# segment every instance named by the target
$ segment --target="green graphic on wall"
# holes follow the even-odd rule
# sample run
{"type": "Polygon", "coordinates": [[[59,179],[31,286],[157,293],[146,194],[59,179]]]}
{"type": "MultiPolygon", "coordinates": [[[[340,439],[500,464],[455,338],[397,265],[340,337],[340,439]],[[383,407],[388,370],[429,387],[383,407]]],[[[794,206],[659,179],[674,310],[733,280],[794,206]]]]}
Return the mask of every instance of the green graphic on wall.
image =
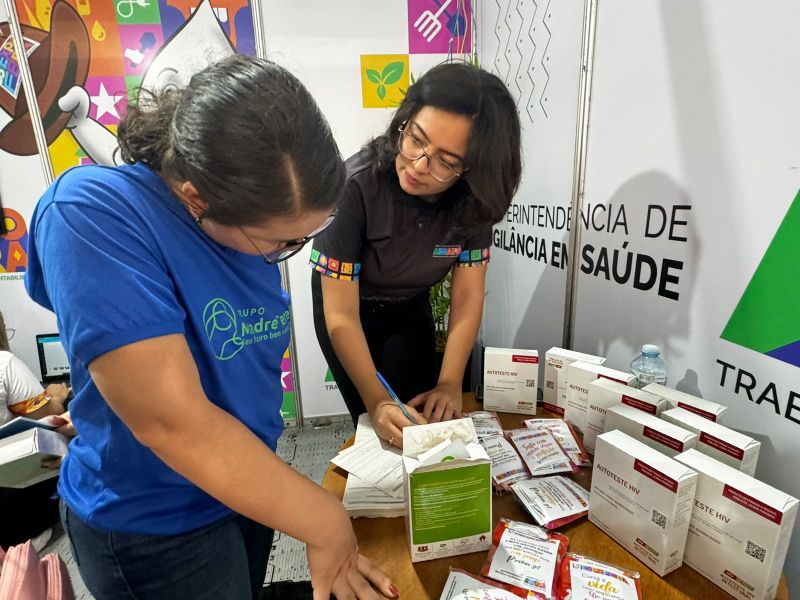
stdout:
{"type": "Polygon", "coordinates": [[[720,338],[796,366],[800,366],[800,191],[798,193],[722,333],[720,338]]]}

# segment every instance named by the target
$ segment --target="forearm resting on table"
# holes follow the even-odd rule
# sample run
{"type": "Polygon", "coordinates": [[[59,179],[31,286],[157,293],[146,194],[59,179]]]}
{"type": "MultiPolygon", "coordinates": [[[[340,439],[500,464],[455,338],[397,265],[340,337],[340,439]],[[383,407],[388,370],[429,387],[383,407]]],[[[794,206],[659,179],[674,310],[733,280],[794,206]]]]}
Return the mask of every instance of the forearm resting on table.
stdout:
{"type": "Polygon", "coordinates": [[[236,512],[313,545],[326,544],[331,531],[341,530],[329,525],[347,517],[337,499],[312,482],[291,469],[238,420],[209,401],[204,394],[193,358],[182,335],[170,335],[134,343],[103,355],[91,363],[90,372],[100,391],[116,414],[125,422],[139,442],[151,449],[166,464],[236,512]],[[131,373],[149,373],[143,390],[141,377],[134,381],[131,373]],[[143,402],[141,398],[159,398],[157,402],[143,402]]]}

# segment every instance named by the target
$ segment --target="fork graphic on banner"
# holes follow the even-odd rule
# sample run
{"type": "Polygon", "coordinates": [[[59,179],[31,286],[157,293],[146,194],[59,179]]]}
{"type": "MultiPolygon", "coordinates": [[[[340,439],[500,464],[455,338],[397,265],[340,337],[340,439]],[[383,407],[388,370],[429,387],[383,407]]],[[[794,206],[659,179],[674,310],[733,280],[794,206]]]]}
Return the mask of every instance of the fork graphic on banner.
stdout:
{"type": "Polygon", "coordinates": [[[414,26],[426,40],[429,44],[440,31],[442,27],[439,18],[453,0],[446,0],[435,14],[429,10],[425,10],[418,18],[415,22],[414,26]]]}

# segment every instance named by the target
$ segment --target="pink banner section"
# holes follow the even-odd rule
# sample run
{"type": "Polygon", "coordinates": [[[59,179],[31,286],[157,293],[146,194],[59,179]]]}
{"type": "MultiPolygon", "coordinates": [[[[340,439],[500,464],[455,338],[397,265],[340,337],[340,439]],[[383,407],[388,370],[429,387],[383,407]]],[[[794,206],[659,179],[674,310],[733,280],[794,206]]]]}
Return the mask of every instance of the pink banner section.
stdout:
{"type": "Polygon", "coordinates": [[[459,54],[471,52],[471,29],[472,17],[470,4],[462,0],[408,0],[408,20],[409,54],[459,54]]]}

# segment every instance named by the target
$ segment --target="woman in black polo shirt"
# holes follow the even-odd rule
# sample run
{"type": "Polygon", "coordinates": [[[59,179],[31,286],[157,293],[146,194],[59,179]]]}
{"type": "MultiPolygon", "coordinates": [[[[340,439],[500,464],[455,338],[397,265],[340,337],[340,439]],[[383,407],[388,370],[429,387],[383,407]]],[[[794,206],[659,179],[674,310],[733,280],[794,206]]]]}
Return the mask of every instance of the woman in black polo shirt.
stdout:
{"type": "Polygon", "coordinates": [[[503,217],[517,188],[521,172],[519,120],[515,103],[504,84],[494,75],[465,63],[449,63],[432,68],[411,86],[386,131],[347,161],[348,180],[334,223],[315,239],[311,257],[315,328],[320,345],[354,421],[363,412],[368,411],[380,437],[400,447],[403,427],[410,422],[393,402],[374,373],[380,370],[403,401],[408,401],[409,411],[418,423],[447,420],[461,415],[461,387],[464,370],[482,318],[485,276],[490,252],[492,225],[503,217]],[[439,374],[434,369],[434,329],[428,290],[444,277],[453,270],[447,347],[439,374]]]}

